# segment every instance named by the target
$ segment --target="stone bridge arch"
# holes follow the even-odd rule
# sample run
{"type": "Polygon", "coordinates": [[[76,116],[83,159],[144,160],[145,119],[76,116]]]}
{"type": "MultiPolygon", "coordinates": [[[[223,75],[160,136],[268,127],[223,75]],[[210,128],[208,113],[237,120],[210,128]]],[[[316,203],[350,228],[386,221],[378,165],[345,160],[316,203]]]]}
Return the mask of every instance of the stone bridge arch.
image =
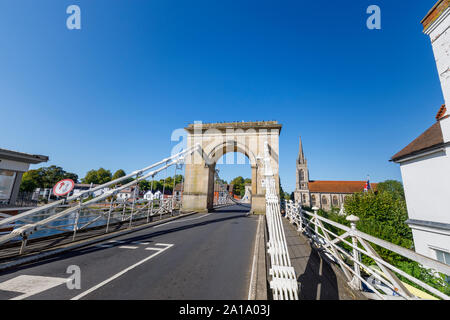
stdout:
{"type": "MultiPolygon", "coordinates": [[[[251,168],[252,188],[252,196],[251,213],[265,213],[265,189],[263,185],[264,176],[262,159],[264,152],[264,142],[268,141],[271,158],[271,162],[277,181],[279,178],[278,169],[279,136],[282,126],[275,121],[265,121],[263,122],[247,122],[213,123],[204,124],[200,122],[188,125],[185,129],[187,133],[187,147],[192,147],[199,144],[203,149],[186,158],[185,181],[183,196],[183,211],[192,211],[207,212],[213,208],[214,185],[214,174],[217,161],[230,152],[236,152],[246,156],[249,160],[251,168]]],[[[241,163],[239,157],[236,162],[234,158],[225,158],[225,164],[241,163]]],[[[245,162],[245,156],[240,159],[245,162]]]]}

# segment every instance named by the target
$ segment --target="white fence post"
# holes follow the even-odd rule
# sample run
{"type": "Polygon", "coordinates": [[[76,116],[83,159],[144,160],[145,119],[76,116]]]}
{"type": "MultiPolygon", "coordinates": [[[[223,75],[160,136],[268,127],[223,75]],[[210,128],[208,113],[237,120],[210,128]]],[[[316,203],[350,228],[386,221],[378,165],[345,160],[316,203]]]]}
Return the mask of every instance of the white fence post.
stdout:
{"type": "Polygon", "coordinates": [[[314,230],[316,238],[318,237],[318,217],[317,219],[318,213],[317,215],[319,208],[315,206],[312,209],[314,213],[314,219],[313,217],[314,223],[314,230]]]}
{"type": "MultiPolygon", "coordinates": [[[[358,246],[358,241],[355,234],[356,228],[356,224],[359,220],[360,219],[356,216],[352,215],[346,217],[346,220],[350,222],[351,228],[350,234],[352,239],[352,243],[355,247],[358,246]]],[[[354,262],[354,269],[355,275],[354,275],[352,280],[351,280],[350,284],[353,288],[357,290],[361,290],[362,289],[361,285],[360,274],[360,267],[358,263],[354,262]]],[[[354,248],[353,249],[353,255],[354,261],[360,261],[360,255],[359,251],[354,248]]]]}

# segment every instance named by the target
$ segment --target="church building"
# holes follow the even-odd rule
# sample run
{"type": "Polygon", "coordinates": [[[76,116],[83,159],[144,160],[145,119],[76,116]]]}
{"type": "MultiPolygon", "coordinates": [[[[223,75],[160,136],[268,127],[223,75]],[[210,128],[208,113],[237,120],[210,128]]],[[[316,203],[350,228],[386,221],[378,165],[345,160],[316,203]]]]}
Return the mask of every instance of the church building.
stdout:
{"type": "MultiPolygon", "coordinates": [[[[306,159],[303,152],[302,143],[300,137],[299,146],[299,152],[296,164],[296,189],[294,192],[294,199],[303,206],[310,207],[317,207],[327,211],[333,207],[340,208],[344,201],[354,193],[364,191],[366,185],[366,181],[319,181],[309,180],[309,172],[306,159]]],[[[370,188],[375,191],[377,184],[375,183],[371,183],[370,188]]]]}

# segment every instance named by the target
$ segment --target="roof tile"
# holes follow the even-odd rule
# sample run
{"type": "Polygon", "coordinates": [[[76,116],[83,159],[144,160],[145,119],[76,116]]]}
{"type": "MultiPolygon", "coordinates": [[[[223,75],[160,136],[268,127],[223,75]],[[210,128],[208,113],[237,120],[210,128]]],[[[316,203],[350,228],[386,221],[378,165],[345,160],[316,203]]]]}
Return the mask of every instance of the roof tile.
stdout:
{"type": "MultiPolygon", "coordinates": [[[[310,192],[333,193],[352,193],[359,192],[363,191],[366,183],[366,181],[309,181],[309,188],[310,192]]],[[[376,190],[377,186],[377,183],[370,183],[372,190],[376,190]]]]}

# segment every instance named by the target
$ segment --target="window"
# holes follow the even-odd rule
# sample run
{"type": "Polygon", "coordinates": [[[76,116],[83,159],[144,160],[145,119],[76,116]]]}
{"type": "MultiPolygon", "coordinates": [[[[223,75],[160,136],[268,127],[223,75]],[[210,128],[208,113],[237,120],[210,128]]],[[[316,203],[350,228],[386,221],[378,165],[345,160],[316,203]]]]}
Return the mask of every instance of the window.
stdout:
{"type": "Polygon", "coordinates": [[[300,181],[304,181],[304,172],[302,168],[299,172],[299,179],[300,181]]]}
{"type": "Polygon", "coordinates": [[[316,204],[316,199],[315,195],[312,195],[311,197],[312,205],[315,206],[316,204]]]}
{"type": "Polygon", "coordinates": [[[443,251],[435,249],[436,253],[437,260],[443,263],[450,265],[450,253],[448,252],[443,251]]]}
{"type": "Polygon", "coordinates": [[[325,205],[327,204],[327,200],[326,196],[322,196],[322,204],[325,205]]]}
{"type": "Polygon", "coordinates": [[[335,205],[337,208],[338,204],[338,199],[336,195],[334,195],[332,199],[332,203],[334,207],[335,205]]]}
{"type": "Polygon", "coordinates": [[[16,175],[16,172],[7,170],[0,170],[0,201],[9,200],[11,195],[16,175]]]}
{"type": "MultiPolygon", "coordinates": [[[[448,252],[443,251],[435,249],[436,255],[437,260],[445,264],[450,265],[450,253],[448,252]]],[[[450,277],[448,276],[446,276],[446,280],[449,284],[450,282],[450,277]]]]}

